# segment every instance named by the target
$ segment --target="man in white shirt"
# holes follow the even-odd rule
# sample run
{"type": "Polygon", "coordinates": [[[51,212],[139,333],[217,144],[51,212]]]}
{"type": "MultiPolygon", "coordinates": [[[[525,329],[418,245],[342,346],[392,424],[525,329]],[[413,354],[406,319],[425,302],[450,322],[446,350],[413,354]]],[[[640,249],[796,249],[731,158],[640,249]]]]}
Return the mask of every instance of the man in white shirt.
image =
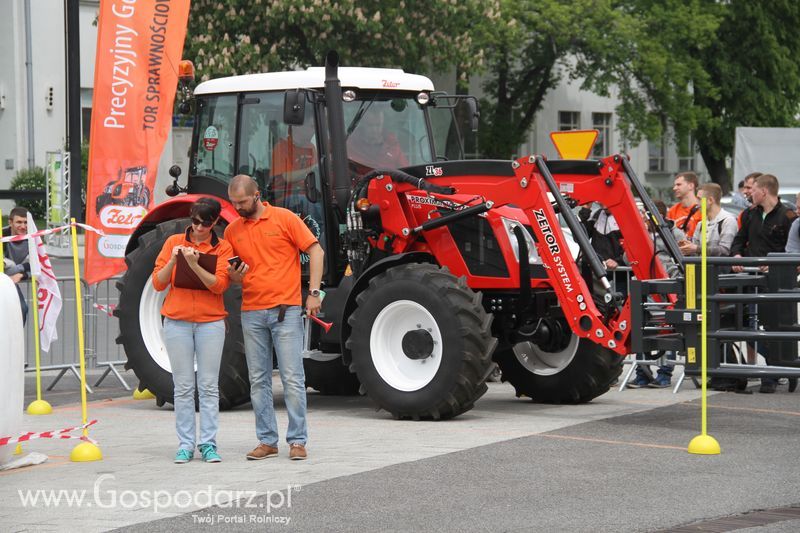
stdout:
{"type": "MultiPolygon", "coordinates": [[[[698,198],[705,198],[707,203],[707,256],[729,256],[732,244],[738,230],[738,224],[734,216],[721,208],[720,203],[722,195],[721,187],[715,183],[708,183],[701,186],[698,191],[698,198]]],[[[690,240],[684,240],[679,243],[681,251],[684,255],[700,255],[701,247],[701,232],[696,231],[690,240]]]]}

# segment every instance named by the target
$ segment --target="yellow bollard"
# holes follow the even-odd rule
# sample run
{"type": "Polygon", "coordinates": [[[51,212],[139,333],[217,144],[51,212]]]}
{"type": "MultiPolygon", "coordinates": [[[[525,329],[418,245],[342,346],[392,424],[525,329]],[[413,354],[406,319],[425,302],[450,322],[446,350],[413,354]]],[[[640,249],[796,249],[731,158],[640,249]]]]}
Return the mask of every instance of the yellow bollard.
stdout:
{"type": "Polygon", "coordinates": [[[146,400],[155,399],[155,397],[149,389],[138,390],[140,389],[136,388],[133,393],[133,400],[146,400]]]}
{"type": "Polygon", "coordinates": [[[31,415],[47,415],[52,413],[52,406],[46,401],[42,399],[41,382],[40,346],[39,312],[36,276],[32,274],[31,279],[31,284],[33,308],[32,310],[34,331],[35,351],[36,384],[37,394],[37,399],[29,404],[25,412],[31,415]]]}
{"type": "MultiPolygon", "coordinates": [[[[80,374],[81,380],[81,404],[83,425],[87,425],[87,407],[86,388],[85,359],[83,314],[80,283],[80,277],[77,240],[76,221],[72,217],[71,222],[71,230],[75,287],[76,312],[79,347],[80,374]]],[[[77,445],[70,454],[70,460],[74,462],[86,462],[102,460],[102,453],[99,447],[91,442],[86,441],[77,445]]],[[[83,436],[88,438],[88,428],[83,428],[83,436]]]]}
{"type": "Polygon", "coordinates": [[[695,437],[690,441],[687,451],[693,454],[712,455],[721,454],[720,446],[716,439],[707,433],[707,323],[706,319],[707,309],[707,228],[706,201],[704,197],[701,201],[701,215],[702,219],[701,232],[701,434],[695,437]]]}

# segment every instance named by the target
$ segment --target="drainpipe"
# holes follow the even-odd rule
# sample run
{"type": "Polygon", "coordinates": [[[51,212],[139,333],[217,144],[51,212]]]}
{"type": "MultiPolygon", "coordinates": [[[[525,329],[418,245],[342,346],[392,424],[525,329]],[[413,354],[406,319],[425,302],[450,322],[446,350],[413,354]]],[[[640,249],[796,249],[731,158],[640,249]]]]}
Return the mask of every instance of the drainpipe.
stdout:
{"type": "Polygon", "coordinates": [[[34,125],[33,100],[32,52],[31,19],[31,15],[30,0],[25,0],[24,6],[26,49],[26,88],[27,110],[27,132],[28,156],[27,160],[28,168],[32,168],[35,166],[34,125]]]}

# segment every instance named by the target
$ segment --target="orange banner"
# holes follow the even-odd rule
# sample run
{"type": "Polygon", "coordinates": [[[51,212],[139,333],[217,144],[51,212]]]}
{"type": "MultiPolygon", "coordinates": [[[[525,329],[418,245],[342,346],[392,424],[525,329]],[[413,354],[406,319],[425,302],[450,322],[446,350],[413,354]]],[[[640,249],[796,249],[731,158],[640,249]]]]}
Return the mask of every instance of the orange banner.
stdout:
{"type": "Polygon", "coordinates": [[[151,207],[159,160],[171,126],[178,75],[178,67],[186,33],[190,0],[101,0],[100,6],[92,113],[86,215],[87,223],[104,231],[104,236],[86,234],[84,277],[90,285],[125,270],[124,252],[131,233],[151,207]]]}

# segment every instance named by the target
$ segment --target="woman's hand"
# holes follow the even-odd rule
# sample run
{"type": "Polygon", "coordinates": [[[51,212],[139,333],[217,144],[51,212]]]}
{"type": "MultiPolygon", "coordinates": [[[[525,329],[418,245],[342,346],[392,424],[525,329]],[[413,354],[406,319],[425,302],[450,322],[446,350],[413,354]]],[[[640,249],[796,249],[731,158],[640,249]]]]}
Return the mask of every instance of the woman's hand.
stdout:
{"type": "Polygon", "coordinates": [[[186,260],[190,267],[193,267],[197,265],[199,260],[199,252],[197,249],[189,247],[182,247],[181,253],[186,260]]]}

